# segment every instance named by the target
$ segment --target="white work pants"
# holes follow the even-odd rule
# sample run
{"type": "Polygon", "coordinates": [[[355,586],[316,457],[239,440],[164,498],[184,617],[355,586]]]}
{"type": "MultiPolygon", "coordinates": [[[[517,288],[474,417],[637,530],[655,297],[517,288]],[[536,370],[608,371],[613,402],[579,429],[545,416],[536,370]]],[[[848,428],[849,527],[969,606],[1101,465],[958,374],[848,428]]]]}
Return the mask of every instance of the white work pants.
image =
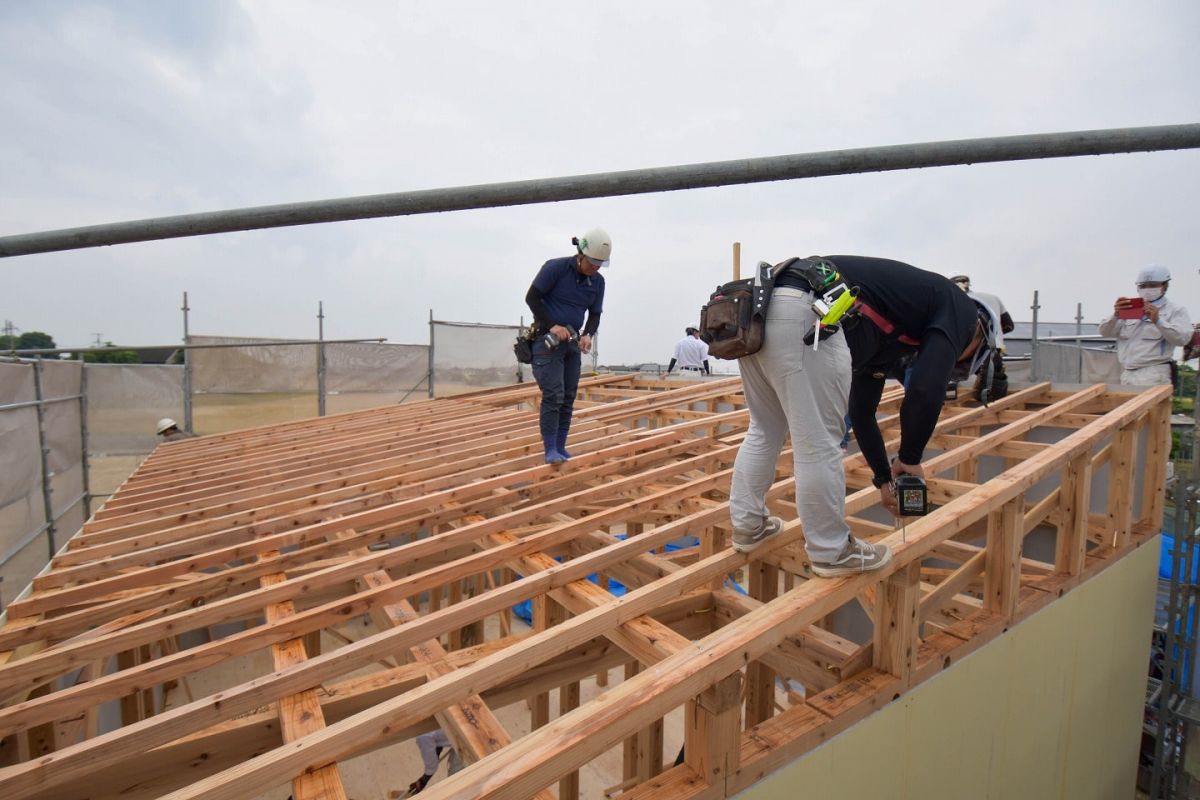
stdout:
{"type": "Polygon", "coordinates": [[[424,769],[424,774],[431,776],[435,774],[439,763],[438,748],[451,748],[448,758],[448,774],[453,775],[462,768],[462,763],[448,736],[441,728],[417,736],[417,744],[422,758],[424,769]]]}
{"type": "Polygon", "coordinates": [[[843,435],[851,375],[851,355],[841,332],[820,343],[816,352],[802,340],[815,321],[811,294],[789,287],[775,288],[768,308],[765,343],[758,353],[740,360],[739,367],[751,419],[749,429],[735,460],[730,499],[731,523],[737,529],[758,531],[768,513],[763,499],[775,476],[775,468],[786,436],[790,434],[793,448],[797,511],[803,527],[808,555],[816,561],[831,561],[844,549],[850,533],[845,520],[845,480],[839,443],[843,435]]]}
{"type": "Polygon", "coordinates": [[[1145,367],[1133,369],[1122,369],[1120,381],[1124,385],[1146,386],[1171,383],[1170,368],[1168,364],[1156,364],[1145,367]]]}

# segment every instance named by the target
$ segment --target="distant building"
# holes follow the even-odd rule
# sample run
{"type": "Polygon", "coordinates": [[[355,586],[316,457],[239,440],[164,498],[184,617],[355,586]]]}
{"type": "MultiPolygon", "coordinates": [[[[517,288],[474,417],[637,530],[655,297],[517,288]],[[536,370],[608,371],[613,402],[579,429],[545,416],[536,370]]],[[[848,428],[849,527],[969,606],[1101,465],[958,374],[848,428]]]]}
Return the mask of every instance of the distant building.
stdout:
{"type": "MultiPolygon", "coordinates": [[[[1077,334],[1087,338],[1082,342],[1086,346],[1100,349],[1111,348],[1115,343],[1115,339],[1099,337],[1097,323],[1083,323],[1077,327],[1076,322],[1045,322],[1039,321],[1037,333],[1039,341],[1050,339],[1066,343],[1073,343],[1073,339],[1077,334]]],[[[1029,356],[1032,352],[1032,323],[1015,321],[1013,331],[1004,335],[1006,352],[1008,357],[1029,356]]]]}

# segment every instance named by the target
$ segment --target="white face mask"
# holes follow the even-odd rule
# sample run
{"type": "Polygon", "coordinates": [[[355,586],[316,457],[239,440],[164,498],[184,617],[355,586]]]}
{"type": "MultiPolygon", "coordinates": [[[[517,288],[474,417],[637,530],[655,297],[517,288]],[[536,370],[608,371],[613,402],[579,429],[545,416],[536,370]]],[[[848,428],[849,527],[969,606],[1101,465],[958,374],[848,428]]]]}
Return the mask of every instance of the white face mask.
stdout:
{"type": "Polygon", "coordinates": [[[1164,291],[1160,288],[1140,288],[1138,291],[1138,295],[1144,300],[1148,302],[1152,302],[1157,300],[1162,297],[1164,291]]]}

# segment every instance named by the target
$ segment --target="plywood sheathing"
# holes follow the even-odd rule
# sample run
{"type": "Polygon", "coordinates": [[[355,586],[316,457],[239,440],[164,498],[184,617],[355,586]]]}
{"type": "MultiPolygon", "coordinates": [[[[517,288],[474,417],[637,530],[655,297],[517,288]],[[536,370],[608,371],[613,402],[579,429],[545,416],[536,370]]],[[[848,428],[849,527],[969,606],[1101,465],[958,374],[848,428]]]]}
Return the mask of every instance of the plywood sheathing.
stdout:
{"type": "MultiPolygon", "coordinates": [[[[1,792],[5,798],[51,796],[243,798],[286,783],[299,797],[339,797],[338,762],[441,724],[471,763],[462,773],[429,785],[427,797],[532,797],[554,785],[571,797],[578,768],[624,742],[625,771],[612,777],[632,797],[720,797],[734,793],[939,671],[1134,548],[1158,529],[1168,437],[1168,389],[1123,394],[1100,386],[1069,392],[1038,384],[986,407],[946,406],[926,466],[937,512],[898,529],[880,509],[862,456],[846,457],[848,519],[857,535],[892,545],[895,559],[883,572],[837,580],[810,579],[794,510],[790,450],[784,453],[767,502],[787,520],[783,533],[748,557],[727,548],[729,475],[748,420],[737,379],[690,384],[607,375],[583,380],[567,465],[543,465],[536,423],[537,388],[526,385],[161,445],[86,525],[0,626],[1,792]],[[167,706],[167,689],[261,651],[275,653],[275,672],[167,706]],[[483,620],[533,600],[535,631],[479,642],[483,620]],[[530,700],[536,729],[516,740],[491,713],[489,703],[530,700]],[[831,614],[852,605],[867,610],[874,632],[858,642],[828,630],[831,614]],[[623,664],[625,680],[580,704],[579,681],[623,664]],[[684,761],[663,753],[663,719],[683,708],[684,761]],[[1036,528],[1054,537],[1051,555],[1032,559],[1022,546],[1036,528]],[[96,724],[100,709],[124,698],[125,717],[112,731],[96,724]],[[359,617],[376,623],[357,640],[339,631],[359,617]],[[560,714],[552,720],[542,697],[560,687],[560,714]],[[664,546],[695,535],[700,545],[667,553],[664,546]],[[1098,475],[1107,480],[1107,501],[1091,502],[1098,475]],[[608,589],[609,577],[629,587],[619,598],[608,589]]],[[[887,391],[878,418],[895,447],[901,389],[887,391]]]]}

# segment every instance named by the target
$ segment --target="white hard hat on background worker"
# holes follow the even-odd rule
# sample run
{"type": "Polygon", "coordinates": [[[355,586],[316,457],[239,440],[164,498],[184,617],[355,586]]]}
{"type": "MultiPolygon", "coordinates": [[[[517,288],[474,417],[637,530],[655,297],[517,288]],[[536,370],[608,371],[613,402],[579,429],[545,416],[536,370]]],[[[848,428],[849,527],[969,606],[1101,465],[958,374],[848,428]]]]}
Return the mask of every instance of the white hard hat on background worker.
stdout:
{"type": "Polygon", "coordinates": [[[156,428],[156,434],[161,434],[172,428],[178,427],[178,424],[172,418],[163,418],[158,421],[156,428]]]}
{"type": "Polygon", "coordinates": [[[608,266],[611,254],[612,246],[611,237],[603,229],[595,228],[574,240],[579,253],[589,260],[594,266],[602,268],[608,266]]]}
{"type": "Polygon", "coordinates": [[[1138,274],[1136,279],[1135,284],[1139,285],[1145,283],[1168,283],[1171,279],[1170,273],[1167,267],[1159,265],[1150,265],[1141,269],[1138,274]]]}

